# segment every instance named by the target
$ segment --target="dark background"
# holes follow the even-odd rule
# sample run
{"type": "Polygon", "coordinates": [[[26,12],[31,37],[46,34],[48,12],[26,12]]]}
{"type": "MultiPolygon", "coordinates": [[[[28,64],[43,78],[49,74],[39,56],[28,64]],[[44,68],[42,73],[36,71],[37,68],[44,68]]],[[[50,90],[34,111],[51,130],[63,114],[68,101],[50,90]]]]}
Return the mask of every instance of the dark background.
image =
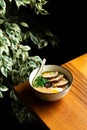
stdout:
{"type": "Polygon", "coordinates": [[[51,32],[57,36],[60,40],[59,47],[48,47],[44,49],[40,50],[39,50],[37,54],[41,56],[42,58],[45,57],[47,58],[47,63],[58,64],[62,64],[70,60],[87,52],[87,19],[86,21],[87,13],[87,7],[86,2],[82,1],[76,2],[77,1],[54,0],[49,0],[47,5],[46,8],[50,14],[46,16],[39,16],[38,18],[42,23],[46,23],[51,32]]]}

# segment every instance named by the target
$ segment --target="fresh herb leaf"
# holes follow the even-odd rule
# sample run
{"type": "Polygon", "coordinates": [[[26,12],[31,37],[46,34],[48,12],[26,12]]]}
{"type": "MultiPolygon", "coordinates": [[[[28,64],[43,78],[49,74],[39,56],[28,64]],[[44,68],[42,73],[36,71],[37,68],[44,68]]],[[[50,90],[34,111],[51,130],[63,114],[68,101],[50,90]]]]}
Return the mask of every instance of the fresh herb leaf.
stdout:
{"type": "Polygon", "coordinates": [[[48,84],[49,80],[44,78],[40,76],[38,76],[33,83],[33,87],[44,87],[47,82],[48,84]]]}

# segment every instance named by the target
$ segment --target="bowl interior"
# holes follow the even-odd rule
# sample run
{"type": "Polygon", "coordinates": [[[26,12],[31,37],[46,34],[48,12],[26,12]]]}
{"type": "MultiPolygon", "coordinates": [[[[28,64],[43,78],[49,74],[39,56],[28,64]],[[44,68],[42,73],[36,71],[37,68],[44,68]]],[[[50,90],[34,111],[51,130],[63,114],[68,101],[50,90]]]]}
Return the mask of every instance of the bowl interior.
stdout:
{"type": "Polygon", "coordinates": [[[69,84],[67,88],[60,92],[56,93],[50,93],[52,94],[47,93],[43,93],[36,90],[34,88],[32,84],[33,80],[35,76],[38,71],[39,68],[34,69],[31,73],[29,77],[29,81],[30,85],[34,91],[37,96],[44,100],[50,101],[54,101],[59,99],[63,97],[63,96],[67,94],[71,86],[73,79],[72,73],[67,69],[61,66],[55,65],[45,65],[42,72],[47,71],[57,71],[65,75],[69,81],[69,84]]]}
{"type": "MultiPolygon", "coordinates": [[[[71,84],[73,80],[73,77],[70,71],[67,69],[61,66],[55,65],[45,65],[42,72],[47,71],[57,71],[63,73],[68,79],[70,83],[71,84]]],[[[32,82],[35,76],[38,71],[39,68],[35,68],[37,69],[34,69],[31,73],[29,77],[29,82],[32,87],[32,82]]]]}

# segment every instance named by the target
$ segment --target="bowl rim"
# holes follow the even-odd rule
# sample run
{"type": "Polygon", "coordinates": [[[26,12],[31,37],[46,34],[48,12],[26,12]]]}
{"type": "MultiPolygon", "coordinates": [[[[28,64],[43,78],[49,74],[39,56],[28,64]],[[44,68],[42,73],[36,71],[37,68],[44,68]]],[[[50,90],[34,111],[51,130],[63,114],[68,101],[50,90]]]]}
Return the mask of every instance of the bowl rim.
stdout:
{"type": "MultiPolygon", "coordinates": [[[[46,95],[56,95],[56,94],[61,94],[61,93],[64,93],[67,90],[69,91],[70,88],[71,88],[72,85],[72,82],[73,82],[73,75],[72,74],[71,71],[66,68],[67,68],[61,65],[55,65],[55,64],[47,64],[45,66],[56,66],[57,67],[63,68],[66,71],[70,74],[72,80],[71,80],[71,83],[69,83],[69,85],[63,91],[60,91],[60,92],[55,92],[55,93],[45,93],[45,92],[38,91],[37,89],[34,88],[33,85],[30,84],[30,86],[34,92],[34,90],[39,93],[38,93],[43,94],[43,95],[46,94],[46,95]]],[[[30,83],[30,76],[31,76],[32,72],[39,69],[39,67],[35,68],[30,74],[30,76],[29,76],[29,83],[30,83]]],[[[67,78],[68,78],[68,77],[67,78]]],[[[69,80],[69,79],[68,79],[69,80]]]]}

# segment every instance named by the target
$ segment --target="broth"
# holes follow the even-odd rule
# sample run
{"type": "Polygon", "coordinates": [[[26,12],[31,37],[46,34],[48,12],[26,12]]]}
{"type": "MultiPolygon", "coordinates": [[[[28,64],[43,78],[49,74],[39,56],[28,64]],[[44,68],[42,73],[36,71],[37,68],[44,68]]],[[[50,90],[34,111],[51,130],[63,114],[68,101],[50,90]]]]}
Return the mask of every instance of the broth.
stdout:
{"type": "Polygon", "coordinates": [[[44,93],[55,93],[63,91],[64,89],[68,87],[69,81],[65,75],[57,71],[46,71],[42,73],[42,75],[37,77],[33,83],[33,87],[37,90],[44,93]]]}

